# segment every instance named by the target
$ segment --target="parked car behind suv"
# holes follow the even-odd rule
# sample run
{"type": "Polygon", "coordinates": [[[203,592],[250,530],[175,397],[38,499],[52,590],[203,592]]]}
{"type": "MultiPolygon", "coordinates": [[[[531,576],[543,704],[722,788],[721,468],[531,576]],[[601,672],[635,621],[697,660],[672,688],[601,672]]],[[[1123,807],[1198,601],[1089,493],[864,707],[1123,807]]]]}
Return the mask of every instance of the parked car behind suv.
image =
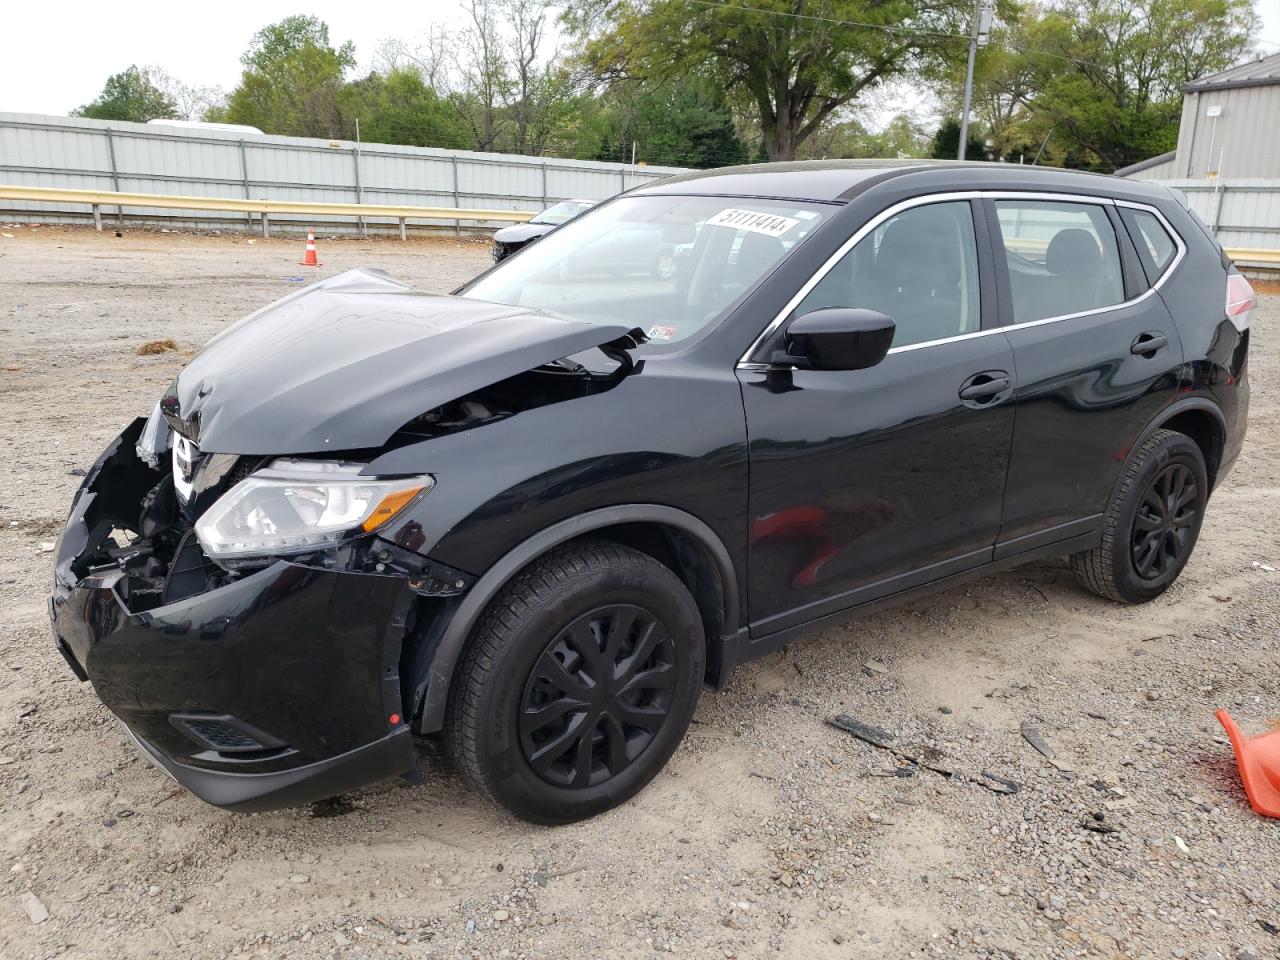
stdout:
{"type": "Polygon", "coordinates": [[[1179,195],[1157,185],[1063,171],[987,164],[838,162],[733,168],[657,181],[601,205],[446,297],[419,294],[375,271],[352,271],[293,294],[216,337],[179,374],[150,417],[131,423],[86,474],[57,550],[51,613],[57,645],[153,760],[209,803],[247,811],[312,800],[416,769],[413,734],[441,734],[470,782],[519,816],[545,824],[579,820],[626,800],[654,776],[679,744],[703,687],[723,688],[737,666],[814,629],[1031,559],[1068,555],[1085,588],[1117,602],[1146,602],[1162,594],[1190,559],[1212,493],[1238,456],[1245,431],[1251,290],[1179,195]],[[657,249],[681,248],[681,268],[662,280],[565,273],[561,264],[623,233],[657,249]]]}
{"type": "Polygon", "coordinates": [[[565,200],[552,205],[527,221],[497,230],[493,236],[491,254],[495,263],[499,262],[594,206],[594,201],[582,200],[565,200]]]}

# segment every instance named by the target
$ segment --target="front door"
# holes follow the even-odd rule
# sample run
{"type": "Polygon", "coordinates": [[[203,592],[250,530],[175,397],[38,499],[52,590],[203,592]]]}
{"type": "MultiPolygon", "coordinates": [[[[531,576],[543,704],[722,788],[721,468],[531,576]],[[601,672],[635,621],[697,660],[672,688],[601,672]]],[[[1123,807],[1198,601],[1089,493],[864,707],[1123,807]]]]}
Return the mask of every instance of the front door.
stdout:
{"type": "Polygon", "coordinates": [[[1014,363],[1008,339],[994,325],[994,310],[984,325],[974,205],[963,200],[913,206],[882,220],[833,265],[794,310],[793,316],[830,306],[866,307],[888,314],[897,324],[891,353],[877,366],[859,371],[819,371],[750,364],[740,367],[750,452],[749,613],[753,637],[759,637],[990,561],[998,532],[1013,423],[1014,363]]]}

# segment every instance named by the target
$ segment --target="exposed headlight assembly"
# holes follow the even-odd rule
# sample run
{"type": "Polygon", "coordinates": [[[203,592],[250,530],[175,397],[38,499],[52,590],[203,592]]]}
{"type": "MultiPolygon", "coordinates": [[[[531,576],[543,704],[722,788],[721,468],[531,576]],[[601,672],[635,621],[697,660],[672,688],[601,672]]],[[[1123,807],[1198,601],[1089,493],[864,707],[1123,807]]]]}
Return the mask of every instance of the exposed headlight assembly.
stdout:
{"type": "Polygon", "coordinates": [[[205,511],[194,527],[207,556],[215,560],[303,553],[340,541],[354,534],[375,531],[434,485],[433,478],[427,475],[393,479],[359,477],[361,464],[278,458],[233,487],[205,511]]]}

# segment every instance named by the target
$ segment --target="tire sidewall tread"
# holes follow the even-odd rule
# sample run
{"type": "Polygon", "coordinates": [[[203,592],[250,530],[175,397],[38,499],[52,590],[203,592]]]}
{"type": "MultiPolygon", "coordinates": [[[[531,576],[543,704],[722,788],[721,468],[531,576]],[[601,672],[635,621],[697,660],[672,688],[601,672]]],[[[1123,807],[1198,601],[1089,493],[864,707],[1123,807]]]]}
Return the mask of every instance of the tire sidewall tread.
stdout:
{"type": "Polygon", "coordinates": [[[657,774],[679,743],[696,707],[705,667],[705,640],[698,608],[682,581],[667,567],[647,554],[609,541],[585,540],[558,547],[521,570],[489,603],[468,641],[451,687],[445,727],[446,746],[466,779],[489,799],[526,820],[547,824],[568,823],[598,814],[635,794],[657,774]],[[651,609],[670,631],[687,678],[667,719],[656,738],[630,766],[604,783],[575,790],[547,783],[529,768],[511,721],[513,706],[520,701],[530,669],[556,630],[563,628],[571,618],[608,603],[638,603],[651,609]]]}

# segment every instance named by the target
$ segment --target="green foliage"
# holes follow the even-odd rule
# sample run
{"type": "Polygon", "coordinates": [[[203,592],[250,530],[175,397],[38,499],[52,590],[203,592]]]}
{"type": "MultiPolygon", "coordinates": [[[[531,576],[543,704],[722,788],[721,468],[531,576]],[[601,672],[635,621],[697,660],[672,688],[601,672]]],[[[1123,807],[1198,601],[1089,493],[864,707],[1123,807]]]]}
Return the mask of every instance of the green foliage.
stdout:
{"type": "MultiPolygon", "coordinates": [[[[1022,154],[1028,161],[1048,138],[1043,161],[1108,171],[1175,148],[1184,86],[1196,78],[1232,65],[1247,49],[1258,20],[1250,0],[1057,0],[1042,7],[1030,6],[1014,14],[979,55],[975,83],[975,111],[990,131],[995,154],[1012,159],[1022,154]]],[[[952,91],[957,89],[962,76],[957,70],[950,78],[952,91]]]]}
{"type": "Polygon", "coordinates": [[[798,152],[799,159],[853,159],[870,158],[891,159],[925,157],[930,143],[930,137],[917,120],[909,114],[902,113],[892,118],[880,132],[872,132],[856,119],[852,119],[830,124],[807,141],[798,152]]]}
{"type": "Polygon", "coordinates": [[[152,71],[132,65],[125,70],[108,78],[102,91],[96,99],[74,111],[73,115],[96,119],[144,123],[152,119],[171,119],[180,117],[178,106],[173,97],[159,88],[152,75],[152,71]]]}
{"type": "Polygon", "coordinates": [[[633,141],[637,146],[637,158],[649,164],[711,168],[747,162],[747,147],[735,131],[732,114],[723,92],[710,82],[696,78],[648,86],[620,85],[612,91],[611,102],[603,121],[604,130],[599,149],[593,159],[630,162],[633,141]]]}
{"type": "MultiPolygon", "coordinates": [[[[961,122],[953,117],[945,118],[931,141],[928,156],[935,159],[957,159],[961,130],[961,122]]],[[[990,153],[978,130],[971,122],[968,134],[964,160],[984,161],[991,159],[990,153]]]]}
{"type": "Polygon", "coordinates": [[[692,0],[577,0],[566,7],[565,22],[586,42],[586,61],[599,76],[625,75],[647,81],[698,75],[712,79],[731,95],[740,94],[749,104],[759,125],[764,150],[771,160],[793,159],[803,143],[823,128],[835,112],[877,85],[953,56],[963,43],[952,36],[964,30],[972,4],[969,0],[755,0],[751,5],[703,3],[692,0]]]}
{"type": "Polygon", "coordinates": [[[255,126],[267,132],[288,135],[332,138],[342,135],[344,127],[338,101],[345,71],[355,64],[354,49],[349,42],[336,49],[330,45],[327,26],[313,17],[293,16],[259,30],[241,60],[245,67],[240,84],[230,95],[224,121],[255,126]]]}
{"type": "Polygon", "coordinates": [[[292,57],[308,46],[332,52],[340,66],[344,69],[355,66],[354,46],[349,41],[336,51],[330,46],[328,25],[314,16],[293,15],[259,30],[251,39],[249,47],[241,58],[242,65],[248,70],[269,74],[281,67],[292,57]]]}
{"type": "Polygon", "coordinates": [[[465,148],[470,145],[469,132],[455,105],[427,86],[418,71],[402,67],[392,69],[385,75],[374,73],[343,87],[338,98],[339,113],[344,118],[360,118],[361,136],[364,141],[438,147],[465,148]]]}

